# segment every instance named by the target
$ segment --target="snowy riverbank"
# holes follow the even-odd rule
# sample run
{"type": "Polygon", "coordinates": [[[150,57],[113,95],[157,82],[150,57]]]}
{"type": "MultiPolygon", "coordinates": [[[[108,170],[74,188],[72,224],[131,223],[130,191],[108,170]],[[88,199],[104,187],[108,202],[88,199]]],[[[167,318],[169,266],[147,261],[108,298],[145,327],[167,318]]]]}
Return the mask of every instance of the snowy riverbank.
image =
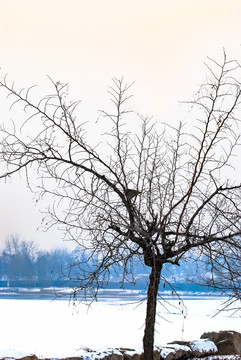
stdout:
{"type": "MultiPolygon", "coordinates": [[[[0,316],[1,320],[0,337],[0,357],[11,357],[18,358],[25,355],[34,354],[43,358],[61,358],[75,356],[82,356],[84,347],[100,351],[107,348],[116,348],[125,347],[134,349],[140,353],[142,349],[143,328],[145,315],[145,302],[140,303],[116,298],[111,300],[106,299],[92,304],[90,308],[83,304],[74,305],[66,300],[61,301],[39,300],[0,300],[0,316]]],[[[172,300],[166,309],[167,301],[162,301],[158,306],[158,313],[156,331],[156,344],[161,345],[174,340],[183,340],[198,339],[204,331],[232,330],[241,331],[240,317],[231,317],[226,313],[213,317],[215,311],[221,304],[223,299],[208,300],[206,297],[194,300],[185,300],[186,309],[182,309],[177,301],[172,300]]]]}

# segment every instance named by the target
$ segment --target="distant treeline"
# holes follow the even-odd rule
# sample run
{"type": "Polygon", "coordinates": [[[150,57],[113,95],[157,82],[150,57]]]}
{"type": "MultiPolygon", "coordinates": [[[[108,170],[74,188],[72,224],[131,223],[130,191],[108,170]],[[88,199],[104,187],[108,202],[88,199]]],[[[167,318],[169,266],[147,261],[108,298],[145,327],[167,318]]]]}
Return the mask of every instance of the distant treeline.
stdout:
{"type": "MultiPolygon", "coordinates": [[[[88,253],[81,252],[79,247],[72,251],[62,248],[54,249],[49,251],[39,250],[35,242],[20,241],[19,236],[12,236],[6,240],[3,248],[0,253],[0,287],[10,281],[10,285],[19,283],[24,284],[42,283],[43,285],[47,283],[56,284],[64,283],[64,281],[70,281],[74,282],[81,274],[81,272],[86,273],[98,266],[98,260],[89,257],[88,253]]],[[[107,281],[115,281],[117,284],[121,277],[121,266],[117,266],[111,270],[107,281]]],[[[134,274],[148,274],[149,270],[137,261],[136,262],[135,266],[130,268],[134,274]]]]}
{"type": "Polygon", "coordinates": [[[60,279],[67,270],[68,272],[68,267],[74,262],[76,255],[75,251],[70,252],[66,249],[56,249],[49,251],[38,250],[37,246],[34,242],[20,241],[19,236],[13,236],[6,240],[4,247],[1,252],[0,259],[0,280],[9,280],[13,281],[26,280],[53,280],[60,279]]]}
{"type": "MultiPolygon", "coordinates": [[[[58,286],[62,284],[67,284],[69,274],[72,282],[81,275],[81,271],[87,271],[94,268],[93,260],[87,258],[85,254],[81,253],[77,247],[73,252],[66,249],[54,249],[49,251],[39,250],[35,242],[20,241],[19,236],[11,236],[6,242],[0,253],[0,286],[29,286],[52,286],[58,286]],[[77,265],[81,262],[81,266],[77,265]]],[[[194,283],[203,275],[208,275],[205,269],[197,271],[195,261],[183,261],[180,266],[170,268],[166,267],[163,272],[165,279],[160,286],[163,290],[167,290],[174,284],[178,285],[187,283],[187,279],[194,283]]],[[[130,278],[136,280],[136,288],[144,288],[147,282],[150,269],[142,264],[138,258],[135,258],[130,268],[130,278]]],[[[114,288],[120,287],[122,274],[121,265],[119,268],[115,268],[111,271],[109,281],[109,287],[114,288]]],[[[125,287],[130,288],[134,286],[132,281],[126,281],[125,287]]]]}

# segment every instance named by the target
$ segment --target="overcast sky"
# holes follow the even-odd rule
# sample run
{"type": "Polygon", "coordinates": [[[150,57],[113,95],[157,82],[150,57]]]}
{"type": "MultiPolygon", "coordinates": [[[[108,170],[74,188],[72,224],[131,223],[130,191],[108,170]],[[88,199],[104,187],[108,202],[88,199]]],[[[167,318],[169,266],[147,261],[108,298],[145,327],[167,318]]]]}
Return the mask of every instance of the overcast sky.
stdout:
{"type": "MultiPolygon", "coordinates": [[[[107,89],[113,77],[124,76],[127,82],[135,81],[133,106],[142,113],[152,115],[156,118],[165,121],[182,116],[178,104],[178,100],[189,100],[204,78],[206,70],[203,64],[207,55],[221,61],[223,47],[229,57],[241,61],[241,0],[87,0],[0,0],[0,59],[1,75],[8,73],[10,78],[20,87],[39,84],[40,92],[44,93],[47,75],[70,84],[70,92],[74,100],[82,99],[81,111],[86,120],[98,117],[98,110],[108,106],[107,89]]],[[[65,245],[61,239],[61,234],[57,230],[47,233],[37,230],[42,217],[22,179],[13,179],[11,184],[0,183],[0,246],[9,234],[19,234],[22,239],[37,241],[43,249],[65,245]]],[[[6,110],[5,99],[0,92],[0,118],[6,120],[12,116],[6,110]]]]}

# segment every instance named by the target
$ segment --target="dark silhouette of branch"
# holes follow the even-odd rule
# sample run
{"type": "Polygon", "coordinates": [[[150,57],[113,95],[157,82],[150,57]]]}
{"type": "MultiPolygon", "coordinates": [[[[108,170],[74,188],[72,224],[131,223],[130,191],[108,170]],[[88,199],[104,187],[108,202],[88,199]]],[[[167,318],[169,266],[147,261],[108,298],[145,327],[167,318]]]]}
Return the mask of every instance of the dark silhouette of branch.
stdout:
{"type": "Polygon", "coordinates": [[[165,263],[177,265],[183,257],[193,257],[199,266],[207,266],[211,275],[209,279],[203,279],[214,288],[229,294],[231,301],[240,300],[241,282],[241,180],[232,176],[232,159],[240,142],[240,110],[241,104],[240,65],[235,61],[228,61],[225,52],[222,63],[209,59],[207,77],[192,101],[187,103],[192,109],[193,122],[176,127],[165,125],[160,133],[157,124],[153,119],[136,114],[128,108],[130,86],[124,83],[124,79],[114,79],[109,92],[114,110],[100,112],[105,120],[103,135],[99,134],[98,142],[94,144],[86,136],[86,125],[77,115],[78,103],[66,102],[67,85],[53,82],[54,94],[41,99],[36,103],[31,100],[31,89],[18,91],[5,79],[0,82],[0,88],[10,99],[12,106],[21,106],[26,113],[26,119],[18,118],[13,123],[1,128],[2,142],[0,154],[1,171],[0,178],[6,178],[25,171],[29,186],[33,186],[33,174],[40,196],[50,200],[46,215],[48,225],[62,228],[67,239],[76,241],[79,247],[96,265],[90,269],[79,264],[78,286],[72,290],[74,295],[88,293],[92,288],[94,297],[98,296],[98,289],[109,281],[111,268],[122,268],[121,282],[126,279],[133,259],[137,257],[152,269],[147,296],[147,309],[144,342],[145,360],[153,360],[154,330],[158,289],[162,276],[162,268],[165,263]]]}

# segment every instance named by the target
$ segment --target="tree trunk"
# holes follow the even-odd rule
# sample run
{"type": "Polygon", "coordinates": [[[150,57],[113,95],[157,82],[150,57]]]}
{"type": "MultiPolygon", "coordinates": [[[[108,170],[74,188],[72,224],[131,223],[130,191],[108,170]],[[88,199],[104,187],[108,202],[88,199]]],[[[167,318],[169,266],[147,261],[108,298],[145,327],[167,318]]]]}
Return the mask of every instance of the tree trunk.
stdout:
{"type": "Polygon", "coordinates": [[[159,285],[162,266],[161,264],[154,264],[149,278],[149,283],[147,297],[147,304],[146,313],[145,328],[143,341],[144,355],[144,360],[153,360],[154,342],[155,319],[156,317],[156,309],[158,289],[159,285]]]}

